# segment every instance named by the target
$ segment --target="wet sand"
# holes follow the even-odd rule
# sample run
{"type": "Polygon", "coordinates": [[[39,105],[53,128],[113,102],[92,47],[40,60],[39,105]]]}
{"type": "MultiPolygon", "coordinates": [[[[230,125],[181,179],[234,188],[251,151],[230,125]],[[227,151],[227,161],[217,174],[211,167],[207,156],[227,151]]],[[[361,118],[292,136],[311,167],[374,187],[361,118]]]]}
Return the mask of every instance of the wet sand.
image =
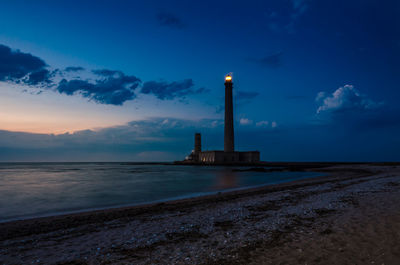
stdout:
{"type": "Polygon", "coordinates": [[[400,264],[400,164],[334,164],[286,163],[276,165],[292,170],[304,170],[321,172],[322,177],[264,187],[176,201],[143,206],[114,209],[4,223],[0,224],[0,264],[400,264]]]}

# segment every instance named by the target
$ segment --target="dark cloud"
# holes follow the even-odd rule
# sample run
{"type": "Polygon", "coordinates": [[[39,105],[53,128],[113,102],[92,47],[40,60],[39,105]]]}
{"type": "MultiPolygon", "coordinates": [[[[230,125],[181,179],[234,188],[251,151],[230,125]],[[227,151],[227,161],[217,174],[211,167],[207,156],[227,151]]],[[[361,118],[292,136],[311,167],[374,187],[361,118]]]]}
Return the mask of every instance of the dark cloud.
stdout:
{"type": "MultiPolygon", "coordinates": [[[[136,90],[141,83],[141,80],[135,76],[126,74],[118,70],[100,69],[89,71],[82,67],[78,66],[73,66],[67,67],[63,70],[57,69],[49,71],[45,62],[41,59],[30,54],[11,50],[8,46],[0,45],[0,81],[12,82],[18,84],[23,84],[40,87],[44,87],[48,89],[53,88],[61,94],[72,95],[77,94],[101,104],[121,105],[126,101],[131,100],[136,98],[136,90]],[[87,76],[92,76],[92,79],[83,79],[79,76],[71,77],[68,73],[82,71],[87,76]]],[[[152,94],[162,100],[171,100],[177,98],[183,99],[188,95],[203,93],[209,91],[204,88],[193,89],[193,79],[186,79],[182,81],[169,83],[165,82],[150,81],[145,83],[140,92],[144,94],[152,94]]]]}
{"type": "Polygon", "coordinates": [[[235,105],[238,107],[240,107],[247,104],[252,102],[259,94],[258,92],[250,91],[237,91],[235,94],[235,105]]]}
{"type": "Polygon", "coordinates": [[[67,72],[76,72],[85,70],[85,68],[78,66],[69,66],[71,67],[66,67],[65,70],[67,72]]]}
{"type": "Polygon", "coordinates": [[[171,13],[165,12],[159,12],[156,17],[160,25],[179,29],[184,28],[185,25],[184,24],[181,20],[180,18],[179,18],[175,15],[171,13]]]}
{"type": "Polygon", "coordinates": [[[216,107],[215,110],[216,113],[222,113],[224,110],[224,105],[220,105],[216,107]]]}
{"type": "Polygon", "coordinates": [[[98,69],[96,70],[92,70],[93,73],[100,76],[108,77],[112,76],[124,74],[122,72],[117,70],[102,69],[98,69]]]}
{"type": "Polygon", "coordinates": [[[43,69],[29,74],[28,78],[24,80],[25,83],[29,85],[37,85],[41,83],[47,83],[47,84],[51,83],[50,76],[51,78],[51,74],[47,69],[43,69]]]}
{"type": "Polygon", "coordinates": [[[292,0],[293,11],[292,15],[292,19],[297,19],[297,18],[305,13],[309,7],[308,4],[309,1],[305,0],[292,0]]]}
{"type": "Polygon", "coordinates": [[[46,63],[41,59],[28,53],[24,53],[17,50],[12,50],[8,47],[0,44],[0,81],[9,81],[18,83],[21,82],[31,85],[36,85],[40,83],[46,83],[50,82],[49,77],[50,72],[46,68],[46,63]]]}
{"type": "Polygon", "coordinates": [[[238,91],[236,95],[236,96],[238,100],[242,100],[247,99],[245,100],[252,99],[258,96],[260,94],[257,92],[250,92],[242,91],[238,91]]]}
{"type": "Polygon", "coordinates": [[[79,94],[96,102],[103,104],[122,105],[125,101],[134,99],[136,97],[135,90],[140,85],[140,79],[134,76],[129,76],[119,71],[108,70],[104,69],[105,70],[95,70],[99,73],[109,73],[107,74],[103,74],[103,77],[93,82],[86,80],[67,80],[65,79],[61,80],[57,87],[57,92],[69,95],[79,94]]]}
{"type": "Polygon", "coordinates": [[[304,15],[309,8],[309,4],[313,1],[305,0],[292,0],[288,1],[278,1],[281,5],[273,7],[267,14],[268,23],[267,25],[270,30],[277,33],[295,33],[295,28],[296,24],[300,18],[304,15]]]}
{"type": "Polygon", "coordinates": [[[169,83],[165,82],[161,82],[153,81],[145,82],[141,90],[141,93],[146,94],[153,94],[158,98],[162,100],[171,100],[177,98],[182,98],[188,95],[197,94],[207,91],[206,89],[202,88],[195,90],[193,88],[194,84],[192,79],[186,79],[182,81],[169,83]]]}
{"type": "Polygon", "coordinates": [[[254,59],[250,59],[251,62],[258,64],[264,67],[277,68],[281,66],[282,64],[282,60],[283,52],[278,52],[273,54],[272,54],[265,57],[254,59]]]}

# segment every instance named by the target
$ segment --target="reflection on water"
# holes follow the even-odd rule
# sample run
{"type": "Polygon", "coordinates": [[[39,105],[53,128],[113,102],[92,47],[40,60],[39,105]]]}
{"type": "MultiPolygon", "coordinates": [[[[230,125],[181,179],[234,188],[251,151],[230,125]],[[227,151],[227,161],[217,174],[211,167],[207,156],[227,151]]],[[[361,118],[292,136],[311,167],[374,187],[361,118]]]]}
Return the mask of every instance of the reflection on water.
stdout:
{"type": "Polygon", "coordinates": [[[316,176],[316,173],[302,172],[232,172],[233,168],[165,165],[145,164],[103,163],[0,163],[0,221],[27,217],[48,215],[92,209],[122,206],[207,194],[223,190],[278,183],[316,176]]]}
{"type": "Polygon", "coordinates": [[[217,170],[216,175],[216,184],[214,188],[214,190],[222,190],[238,188],[240,186],[239,185],[237,177],[236,172],[233,172],[231,168],[224,168],[220,170],[217,170]]]}

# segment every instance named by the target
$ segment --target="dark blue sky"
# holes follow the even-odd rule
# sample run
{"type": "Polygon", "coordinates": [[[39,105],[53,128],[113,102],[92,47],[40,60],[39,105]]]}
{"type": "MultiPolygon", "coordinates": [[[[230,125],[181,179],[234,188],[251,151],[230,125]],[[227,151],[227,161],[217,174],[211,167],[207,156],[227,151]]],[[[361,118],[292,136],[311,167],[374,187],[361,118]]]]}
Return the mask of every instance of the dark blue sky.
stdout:
{"type": "Polygon", "coordinates": [[[233,72],[235,95],[236,141],[238,149],[260,149],[263,160],[344,160],[349,161],[380,160],[399,160],[400,109],[398,105],[400,73],[400,1],[323,1],[309,0],[243,1],[84,1],[16,1],[4,2],[0,11],[0,148],[0,161],[19,161],[170,160],[182,158],[192,149],[193,132],[203,132],[204,149],[221,149],[223,130],[223,76],[233,72]],[[33,145],[35,137],[41,139],[33,145]],[[11,139],[20,139],[18,144],[11,139]]]}

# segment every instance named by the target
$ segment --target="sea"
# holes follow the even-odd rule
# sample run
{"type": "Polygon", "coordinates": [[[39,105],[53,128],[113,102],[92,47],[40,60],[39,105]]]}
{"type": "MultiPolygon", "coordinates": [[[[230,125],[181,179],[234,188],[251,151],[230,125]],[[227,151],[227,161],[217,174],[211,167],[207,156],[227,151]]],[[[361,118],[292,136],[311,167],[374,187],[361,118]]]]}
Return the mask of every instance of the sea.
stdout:
{"type": "Polygon", "coordinates": [[[223,191],[234,190],[293,181],[317,176],[322,174],[311,172],[268,172],[236,171],[235,169],[247,169],[242,167],[238,168],[232,167],[210,166],[183,166],[170,164],[140,163],[0,163],[0,222],[78,212],[90,210],[136,205],[204,195],[217,193],[223,191]]]}

